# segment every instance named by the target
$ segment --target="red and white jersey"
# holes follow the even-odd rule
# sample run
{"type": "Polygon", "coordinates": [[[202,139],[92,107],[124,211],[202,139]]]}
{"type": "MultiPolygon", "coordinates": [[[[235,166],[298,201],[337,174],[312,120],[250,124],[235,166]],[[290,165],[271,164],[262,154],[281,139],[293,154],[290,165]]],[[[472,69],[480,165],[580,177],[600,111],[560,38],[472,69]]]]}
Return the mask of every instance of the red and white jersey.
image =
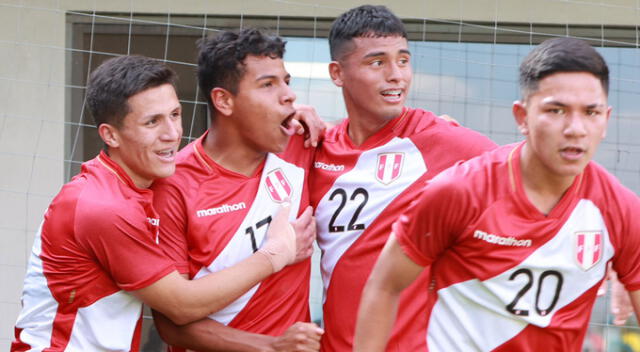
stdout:
{"type": "Polygon", "coordinates": [[[520,152],[524,143],[507,146],[449,169],[428,183],[423,192],[392,228],[402,248],[412,260],[423,266],[430,265],[434,284],[430,290],[423,286],[421,295],[429,299],[428,314],[417,317],[428,322],[427,342],[429,351],[580,351],[598,289],[605,276],[609,260],[628,291],[640,290],[640,199],[597,164],[591,162],[573,183],[550,213],[545,215],[538,211],[526,197],[522,184],[520,166],[520,152]]]}
{"type": "MultiPolygon", "coordinates": [[[[312,204],[316,206],[316,216],[318,227],[318,243],[322,251],[321,265],[324,288],[323,314],[325,333],[322,339],[323,351],[351,351],[361,293],[372,268],[390,233],[392,224],[411,202],[422,185],[419,180],[430,178],[460,160],[468,159],[496,146],[482,135],[438,118],[432,113],[417,109],[405,109],[403,113],[359,146],[354,146],[348,135],[348,120],[329,131],[317,151],[310,180],[312,204]]],[[[423,348],[426,325],[417,323],[415,317],[426,314],[426,299],[412,297],[412,292],[421,292],[429,279],[426,274],[403,295],[397,322],[391,341],[390,350],[413,351],[423,348]]]]}
{"type": "MultiPolygon", "coordinates": [[[[299,136],[293,136],[287,148],[282,154],[268,154],[263,164],[249,177],[228,170],[219,165],[206,154],[202,145],[207,133],[187,146],[178,155],[176,173],[171,177],[156,181],[152,187],[155,193],[155,203],[163,223],[161,235],[169,239],[161,244],[167,253],[174,259],[179,270],[194,279],[235,265],[253,254],[263,243],[270,221],[276,214],[283,200],[288,197],[291,201],[291,221],[306,208],[309,202],[306,184],[306,174],[313,157],[313,149],[303,149],[303,139],[299,136]]],[[[310,259],[297,264],[289,266],[259,283],[227,307],[209,316],[219,322],[238,329],[262,334],[279,335],[295,321],[309,321],[308,299],[310,274],[310,259]]]]}
{"type": "Polygon", "coordinates": [[[152,206],[152,194],[150,190],[137,188],[127,174],[102,151],[98,157],[83,164],[81,172],[65,185],[49,206],[40,229],[36,235],[27,270],[22,297],[22,310],[15,326],[15,340],[10,347],[12,351],[38,351],[47,350],[64,351],[139,351],[142,303],[128,292],[146,287],[173,271],[175,267],[158,246],[158,217],[152,206]]]}

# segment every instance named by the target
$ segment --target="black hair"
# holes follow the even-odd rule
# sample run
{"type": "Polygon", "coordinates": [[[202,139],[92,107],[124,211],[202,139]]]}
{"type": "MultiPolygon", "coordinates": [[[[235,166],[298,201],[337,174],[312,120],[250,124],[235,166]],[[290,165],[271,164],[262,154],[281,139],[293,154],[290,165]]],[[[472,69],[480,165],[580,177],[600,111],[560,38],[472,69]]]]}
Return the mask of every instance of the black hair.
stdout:
{"type": "Polygon", "coordinates": [[[211,90],[217,87],[224,88],[233,94],[237,94],[238,85],[245,72],[245,59],[248,55],[259,56],[267,56],[274,59],[283,57],[286,42],[276,36],[270,36],[255,28],[247,28],[238,32],[234,31],[224,31],[218,35],[199,40],[199,51],[197,76],[200,88],[205,96],[211,111],[211,117],[216,113],[210,94],[211,90]]]}
{"type": "Polygon", "coordinates": [[[128,99],[132,96],[144,90],[166,84],[170,84],[176,88],[177,76],[173,70],[161,62],[147,57],[136,55],[114,57],[105,61],[91,73],[87,86],[87,105],[97,127],[105,123],[120,128],[125,117],[130,111],[128,99]]]}
{"type": "Polygon", "coordinates": [[[591,46],[587,42],[575,38],[564,37],[560,38],[549,39],[536,46],[525,58],[520,66],[519,75],[519,80],[521,92],[524,99],[537,90],[539,81],[552,74],[560,72],[585,72],[590,73],[599,79],[605,93],[608,94],[609,86],[609,69],[603,57],[591,46]]]}
{"type": "Polygon", "coordinates": [[[358,7],[351,9],[339,16],[332,24],[329,35],[329,44],[332,61],[341,59],[349,48],[349,44],[353,38],[362,37],[375,37],[400,36],[407,39],[406,30],[401,20],[391,12],[386,6],[363,5],[358,7]]]}

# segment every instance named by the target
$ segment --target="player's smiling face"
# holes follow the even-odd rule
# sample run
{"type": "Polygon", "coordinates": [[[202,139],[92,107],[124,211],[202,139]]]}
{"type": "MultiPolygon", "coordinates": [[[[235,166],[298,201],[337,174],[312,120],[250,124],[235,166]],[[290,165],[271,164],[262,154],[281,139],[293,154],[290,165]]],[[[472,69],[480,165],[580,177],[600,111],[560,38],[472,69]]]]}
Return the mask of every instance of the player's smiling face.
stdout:
{"type": "Polygon", "coordinates": [[[244,62],[244,74],[238,84],[237,94],[233,98],[234,103],[233,115],[237,117],[237,128],[245,144],[258,152],[270,152],[277,153],[283,151],[294,131],[289,122],[295,113],[293,105],[296,95],[289,86],[290,76],[286,70],[282,59],[265,56],[247,56],[244,62]]]}
{"type": "Polygon", "coordinates": [[[550,75],[539,81],[538,89],[531,93],[524,104],[514,103],[514,112],[521,131],[526,137],[527,143],[523,155],[538,171],[541,177],[559,178],[566,177],[570,179],[581,173],[593,156],[599,144],[606,134],[607,123],[611,110],[607,102],[607,96],[599,79],[590,73],[582,72],[562,72],[550,75]]]}
{"type": "Polygon", "coordinates": [[[110,157],[124,169],[138,187],[147,188],[155,179],[172,175],[175,170],[175,157],[178,150],[182,134],[181,115],[181,106],[174,88],[171,84],[165,84],[157,87],[149,88],[134,95],[128,99],[129,112],[119,128],[112,127],[113,144],[108,141],[110,157]]]}
{"type": "Polygon", "coordinates": [[[346,105],[351,119],[359,115],[371,117],[381,120],[387,120],[399,116],[402,112],[412,79],[412,70],[410,61],[411,55],[408,49],[408,41],[401,36],[393,35],[383,37],[367,36],[354,38],[347,46],[346,51],[338,61],[331,64],[330,69],[334,83],[342,88],[346,105]]]}

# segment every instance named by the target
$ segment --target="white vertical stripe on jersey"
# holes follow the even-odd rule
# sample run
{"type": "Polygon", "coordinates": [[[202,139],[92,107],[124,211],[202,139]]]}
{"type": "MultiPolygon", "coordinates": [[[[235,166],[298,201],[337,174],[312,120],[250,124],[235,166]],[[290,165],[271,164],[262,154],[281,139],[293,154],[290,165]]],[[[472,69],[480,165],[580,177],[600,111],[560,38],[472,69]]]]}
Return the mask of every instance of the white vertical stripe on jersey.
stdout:
{"type": "MultiPolygon", "coordinates": [[[[256,243],[260,246],[265,238],[268,226],[264,226],[259,229],[254,228],[257,222],[269,216],[274,217],[281,206],[271,199],[266,183],[266,177],[271,171],[280,168],[290,182],[292,188],[291,195],[290,222],[295,220],[300,207],[301,196],[304,184],[304,169],[283,160],[273,154],[269,153],[261,176],[259,188],[254,200],[246,216],[229,242],[216,258],[206,267],[202,267],[194,277],[194,280],[210,273],[216,272],[235,265],[253,254],[253,249],[250,241],[246,233],[246,227],[253,227],[256,243]]],[[[210,315],[208,317],[224,324],[229,324],[246,305],[261,285],[257,284],[247,292],[223,309],[210,315]]]]}
{"type": "Polygon", "coordinates": [[[89,306],[78,309],[73,326],[69,343],[66,350],[71,351],[130,351],[136,325],[142,313],[142,303],[130,293],[121,290],[98,300],[89,306]]]}
{"type": "MultiPolygon", "coordinates": [[[[328,231],[329,223],[336,210],[340,199],[328,200],[332,193],[338,188],[344,189],[350,198],[356,188],[365,187],[369,195],[368,202],[359,215],[357,222],[365,224],[365,230],[393,200],[427,171],[422,154],[409,138],[401,138],[395,137],[385,145],[363,152],[352,170],[343,174],[337,178],[332,186],[319,203],[316,210],[316,217],[318,232],[318,244],[323,252],[321,264],[324,291],[323,300],[326,300],[326,292],[335,266],[343,254],[360,236],[364,230],[354,230],[337,233],[328,231]],[[404,152],[403,170],[397,180],[384,184],[376,179],[379,154],[399,152],[404,152]]],[[[361,202],[357,199],[347,201],[344,207],[336,219],[336,224],[348,224],[361,202]]],[[[393,158],[388,158],[386,165],[393,167],[393,158]]]]}
{"type": "Polygon", "coordinates": [[[20,335],[20,340],[29,345],[35,350],[41,350],[50,346],[53,324],[58,306],[56,301],[49,290],[46,279],[43,273],[43,267],[41,257],[41,240],[42,222],[35,236],[35,237],[24,282],[24,287],[22,295],[22,301],[23,307],[17,320],[16,327],[24,329],[20,335]]]}
{"type": "MultiPolygon", "coordinates": [[[[548,326],[556,312],[569,304],[601,281],[606,273],[606,265],[614,252],[603,217],[599,209],[591,201],[582,199],[577,205],[568,219],[553,239],[538,248],[529,256],[512,268],[486,281],[480,281],[476,279],[458,283],[438,291],[438,299],[431,313],[427,336],[429,351],[486,351],[494,349],[514,337],[530,323],[543,328],[548,326]],[[560,296],[553,310],[545,315],[536,313],[535,302],[539,276],[544,272],[551,269],[560,272],[564,280],[560,296]],[[604,247],[600,261],[588,271],[584,271],[575,258],[576,232],[584,232],[584,230],[601,230],[604,247]],[[505,308],[515,297],[526,281],[523,276],[510,280],[510,276],[517,270],[525,267],[533,273],[533,285],[519,301],[516,308],[529,311],[529,316],[517,316],[508,312],[505,308]]],[[[552,299],[552,290],[541,289],[539,307],[548,307],[552,299]]],[[[550,279],[544,282],[551,286],[555,283],[550,279]]],[[[535,234],[531,234],[534,246],[536,246],[535,234]]]]}

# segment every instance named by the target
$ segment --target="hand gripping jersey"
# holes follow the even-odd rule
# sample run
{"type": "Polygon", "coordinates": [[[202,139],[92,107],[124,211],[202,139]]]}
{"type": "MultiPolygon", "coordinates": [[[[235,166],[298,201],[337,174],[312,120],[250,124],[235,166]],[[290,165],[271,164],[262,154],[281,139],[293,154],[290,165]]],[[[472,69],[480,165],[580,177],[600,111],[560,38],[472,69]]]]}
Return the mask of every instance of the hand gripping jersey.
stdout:
{"type": "MultiPolygon", "coordinates": [[[[179,271],[194,279],[233,266],[253,254],[263,243],[269,224],[285,198],[291,198],[291,222],[308,204],[308,194],[305,177],[313,156],[313,150],[303,148],[301,136],[294,136],[284,152],[278,155],[268,154],[264,163],[251,178],[225,169],[213,161],[204,150],[202,145],[207,133],[186,147],[178,155],[176,173],[171,177],[157,181],[153,186],[156,195],[155,204],[163,223],[161,234],[169,239],[165,243],[166,251],[176,262],[179,271]]],[[[295,321],[309,321],[308,299],[310,274],[310,259],[290,266],[264,280],[224,309],[209,316],[217,321],[232,327],[256,333],[275,335],[281,334],[295,321]]]]}
{"type": "Polygon", "coordinates": [[[424,188],[424,192],[394,226],[394,232],[407,255],[420,265],[432,264],[431,271],[436,284],[429,293],[425,286],[421,295],[429,297],[428,314],[417,317],[428,322],[427,344],[430,351],[580,351],[597,291],[606,273],[608,262],[613,261],[613,267],[628,290],[640,290],[640,199],[594,162],[590,163],[548,215],[541,214],[527,199],[522,184],[520,166],[521,144],[503,147],[445,171],[424,188]]]}
{"type": "MultiPolygon", "coordinates": [[[[351,351],[361,293],[372,268],[391,231],[391,225],[410,203],[423,184],[418,180],[430,178],[459,160],[470,158],[495,147],[494,143],[482,135],[438,118],[432,113],[417,109],[407,109],[360,146],[354,146],[348,135],[348,120],[329,131],[317,152],[311,178],[311,190],[312,204],[316,205],[319,245],[323,252],[321,265],[324,288],[323,316],[325,332],[322,339],[322,351],[351,351]]],[[[421,292],[428,283],[428,272],[402,296],[398,318],[388,349],[394,351],[417,351],[424,348],[425,323],[415,317],[426,315],[426,298],[412,293],[421,292]]]]}
{"type": "Polygon", "coordinates": [[[175,267],[158,246],[158,218],[152,206],[152,191],[137,188],[127,174],[102,151],[98,157],[82,165],[81,172],[65,185],[49,206],[40,229],[36,235],[27,270],[22,298],[23,307],[15,326],[15,340],[11,346],[11,351],[107,351],[139,351],[142,303],[127,291],[144,288],[170,273],[175,267]]]}

